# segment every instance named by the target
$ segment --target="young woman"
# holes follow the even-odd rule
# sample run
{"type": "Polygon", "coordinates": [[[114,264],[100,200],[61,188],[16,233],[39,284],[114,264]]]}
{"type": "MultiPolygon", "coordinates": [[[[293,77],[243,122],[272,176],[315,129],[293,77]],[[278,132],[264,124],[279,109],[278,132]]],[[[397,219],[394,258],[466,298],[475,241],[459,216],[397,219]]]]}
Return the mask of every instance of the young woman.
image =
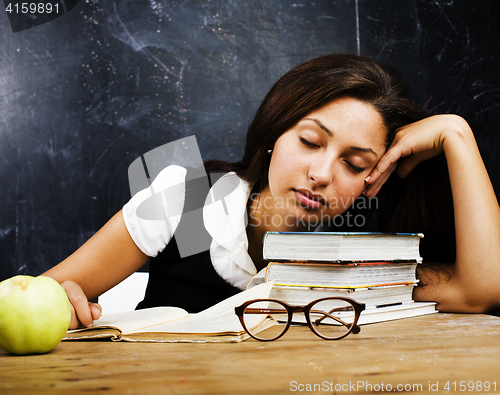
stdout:
{"type": "MultiPolygon", "coordinates": [[[[314,59],[296,67],[280,79],[265,98],[248,130],[244,157],[238,164],[215,161],[205,164],[208,171],[227,172],[228,183],[236,181],[237,186],[227,198],[226,217],[217,211],[204,213],[204,224],[212,240],[209,250],[189,257],[180,256],[173,233],[182,223],[173,222],[160,229],[152,229],[148,222],[137,218],[134,211],[142,201],[138,194],[81,248],[45,274],[54,278],[64,286],[74,310],[71,326],[88,325],[100,315],[100,306],[88,302],[136,271],[150,258],[150,280],[145,298],[139,308],[164,304],[181,306],[194,313],[242,290],[254,274],[264,266],[262,259],[262,236],[267,230],[296,231],[309,230],[320,223],[329,224],[339,231],[339,216],[362,215],[363,221],[355,226],[341,220],[343,228],[352,231],[374,231],[421,232],[426,235],[421,244],[424,264],[417,270],[422,286],[415,287],[414,299],[438,301],[438,310],[452,312],[484,312],[500,306],[500,209],[470,128],[462,118],[454,115],[426,116],[425,112],[411,100],[398,74],[367,59],[352,55],[330,55],[314,59]]],[[[159,183],[182,178],[184,173],[175,166],[167,169],[154,181],[159,183]]]]}

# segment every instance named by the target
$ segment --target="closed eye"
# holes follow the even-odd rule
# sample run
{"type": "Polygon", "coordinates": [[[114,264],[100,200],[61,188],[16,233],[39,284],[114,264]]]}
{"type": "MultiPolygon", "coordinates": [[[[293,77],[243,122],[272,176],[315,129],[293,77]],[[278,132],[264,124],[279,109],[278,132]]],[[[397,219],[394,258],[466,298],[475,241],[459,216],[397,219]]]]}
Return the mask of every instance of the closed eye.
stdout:
{"type": "Polygon", "coordinates": [[[306,146],[314,148],[319,148],[319,146],[303,138],[300,138],[301,143],[302,143],[306,146]]]}
{"type": "Polygon", "coordinates": [[[360,167],[355,165],[348,161],[345,161],[348,165],[350,167],[355,171],[358,173],[361,173],[365,171],[366,169],[366,167],[360,167]]]}

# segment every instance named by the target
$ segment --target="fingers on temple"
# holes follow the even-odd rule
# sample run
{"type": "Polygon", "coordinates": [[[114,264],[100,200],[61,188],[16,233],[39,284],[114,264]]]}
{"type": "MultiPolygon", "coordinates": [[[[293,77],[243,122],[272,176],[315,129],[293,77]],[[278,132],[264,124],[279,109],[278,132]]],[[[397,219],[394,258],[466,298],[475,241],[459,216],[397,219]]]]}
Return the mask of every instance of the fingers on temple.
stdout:
{"type": "Polygon", "coordinates": [[[369,177],[371,178],[367,182],[367,186],[364,192],[365,197],[375,197],[383,185],[387,180],[392,173],[393,173],[397,166],[397,162],[392,162],[383,173],[378,174],[376,178],[369,177]]]}
{"type": "Polygon", "coordinates": [[[393,147],[391,147],[381,158],[378,162],[376,166],[372,171],[367,182],[371,184],[376,182],[378,178],[386,172],[393,164],[398,162],[401,157],[401,152],[393,147]]]}
{"type": "MultiPolygon", "coordinates": [[[[411,149],[396,136],[396,137],[391,146],[379,161],[369,176],[365,181],[366,181],[367,186],[363,194],[368,197],[375,197],[380,189],[397,167],[399,167],[398,163],[401,162],[401,158],[405,157],[411,153],[411,149]]],[[[407,171],[402,173],[406,176],[416,164],[407,171]]],[[[398,168],[398,175],[401,175],[398,168]]]]}

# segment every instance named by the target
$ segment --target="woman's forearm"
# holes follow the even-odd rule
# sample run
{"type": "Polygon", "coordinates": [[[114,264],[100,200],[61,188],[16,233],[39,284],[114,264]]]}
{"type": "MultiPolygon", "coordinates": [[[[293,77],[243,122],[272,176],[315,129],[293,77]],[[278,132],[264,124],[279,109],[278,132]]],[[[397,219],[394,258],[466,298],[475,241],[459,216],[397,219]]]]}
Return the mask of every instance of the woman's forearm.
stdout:
{"type": "Polygon", "coordinates": [[[468,125],[462,118],[455,116],[442,116],[443,138],[442,146],[446,156],[453,196],[456,236],[456,264],[438,271],[424,268],[419,269],[419,276],[426,287],[416,287],[415,299],[438,300],[438,308],[442,311],[483,312],[500,304],[500,209],[492,186],[475,141],[473,134],[468,125]]]}
{"type": "Polygon", "coordinates": [[[74,281],[81,287],[88,299],[93,299],[120,282],[138,269],[149,259],[136,245],[130,236],[126,228],[121,211],[113,217],[91,238],[81,247],[64,261],[47,271],[44,275],[54,278],[61,283],[65,281],[74,281]]]}

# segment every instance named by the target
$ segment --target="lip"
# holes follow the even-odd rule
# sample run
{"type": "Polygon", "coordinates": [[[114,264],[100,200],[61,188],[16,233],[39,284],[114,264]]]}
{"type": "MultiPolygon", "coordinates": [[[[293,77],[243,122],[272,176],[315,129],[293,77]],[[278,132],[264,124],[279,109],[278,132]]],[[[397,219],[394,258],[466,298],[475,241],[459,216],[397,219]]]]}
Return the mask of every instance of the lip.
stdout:
{"type": "Polygon", "coordinates": [[[300,205],[305,208],[313,209],[317,209],[321,207],[326,205],[326,200],[323,196],[319,194],[315,194],[310,191],[306,189],[293,189],[293,190],[300,205]]]}

